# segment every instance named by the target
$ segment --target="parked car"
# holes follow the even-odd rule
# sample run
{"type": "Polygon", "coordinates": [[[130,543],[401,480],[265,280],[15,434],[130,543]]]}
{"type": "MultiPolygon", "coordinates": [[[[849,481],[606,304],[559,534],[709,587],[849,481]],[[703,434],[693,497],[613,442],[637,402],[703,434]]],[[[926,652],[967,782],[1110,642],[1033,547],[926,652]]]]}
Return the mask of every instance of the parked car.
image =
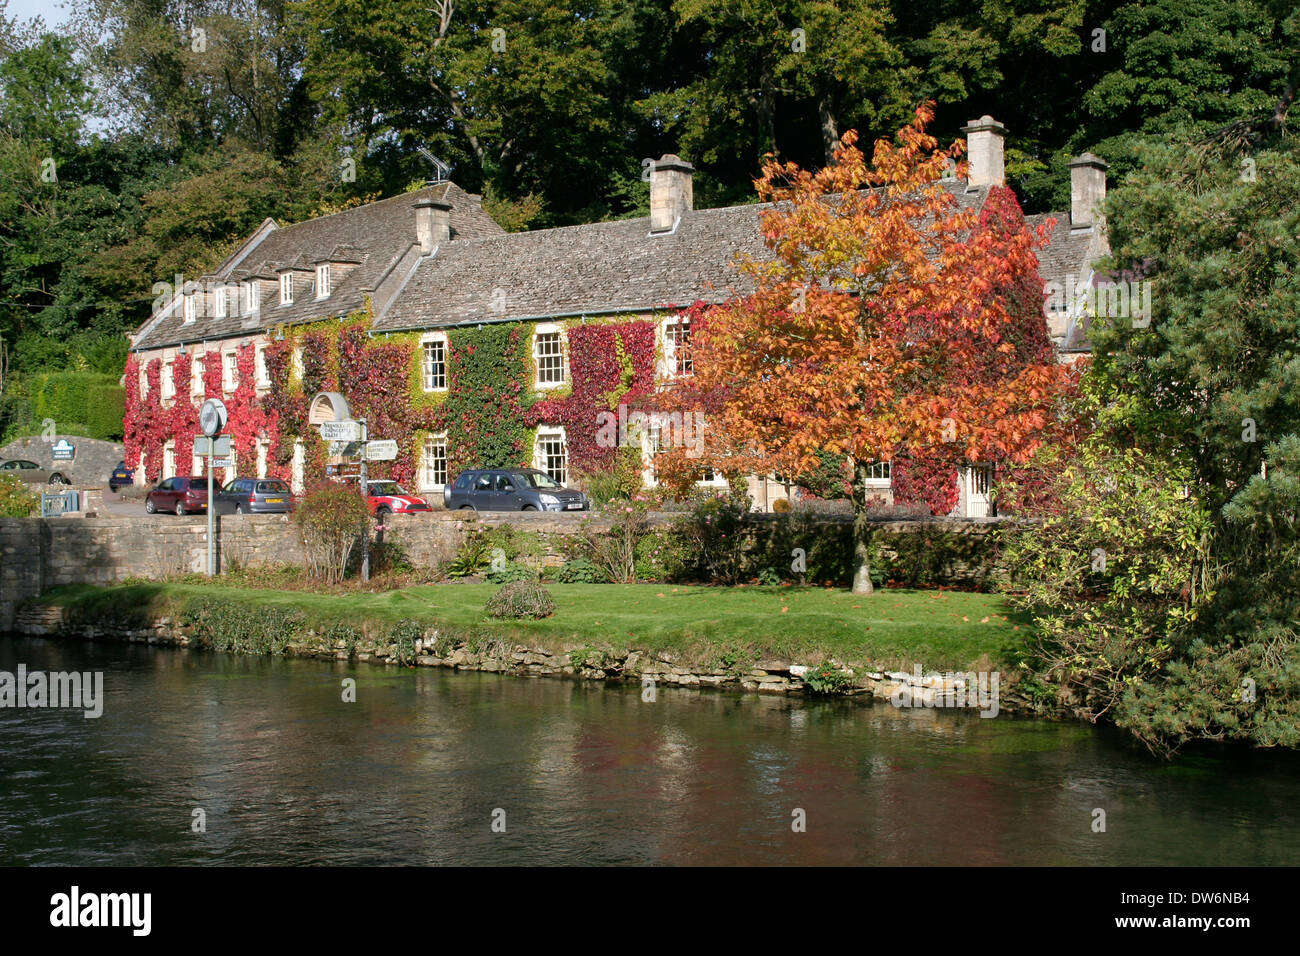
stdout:
{"type": "Polygon", "coordinates": [[[432,511],[427,500],[404,490],[397,482],[389,479],[374,479],[367,481],[368,505],[371,514],[381,516],[396,513],[401,514],[432,511]]]}
{"type": "Polygon", "coordinates": [[[178,515],[205,511],[208,505],[207,484],[207,477],[172,477],[164,480],[146,494],[145,511],[150,514],[161,512],[173,512],[178,515]]]}
{"type": "Polygon", "coordinates": [[[112,472],[109,481],[109,489],[116,494],[119,488],[133,483],[134,474],[133,470],[127,467],[125,461],[121,461],[112,472]]]}
{"type": "Polygon", "coordinates": [[[34,462],[27,460],[12,459],[0,462],[0,474],[11,474],[15,475],[24,482],[35,484],[54,484],[59,485],[70,484],[70,476],[66,470],[46,469],[34,462]]]}
{"type": "Polygon", "coordinates": [[[584,511],[590,509],[589,501],[583,492],[565,487],[544,472],[537,469],[473,469],[462,472],[443,497],[447,509],[486,511],[584,511]]]}
{"type": "Polygon", "coordinates": [[[285,481],[275,479],[235,478],[215,493],[215,514],[262,514],[285,513],[292,511],[295,503],[291,489],[285,481]]]}

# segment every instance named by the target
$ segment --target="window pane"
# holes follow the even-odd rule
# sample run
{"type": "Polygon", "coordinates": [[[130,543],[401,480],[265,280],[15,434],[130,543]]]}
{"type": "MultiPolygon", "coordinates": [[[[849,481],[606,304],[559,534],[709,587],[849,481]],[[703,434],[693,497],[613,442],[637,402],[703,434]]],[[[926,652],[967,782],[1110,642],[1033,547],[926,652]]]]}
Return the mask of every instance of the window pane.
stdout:
{"type": "Polygon", "coordinates": [[[535,352],[537,367],[537,384],[550,384],[564,382],[563,353],[560,333],[544,333],[536,335],[535,352]]]}
{"type": "Polygon", "coordinates": [[[424,343],[423,350],[423,369],[424,389],[428,391],[446,388],[446,375],[445,344],[441,339],[424,343]]]}
{"type": "Polygon", "coordinates": [[[538,436],[538,457],[541,470],[545,472],[554,480],[562,485],[567,484],[567,450],[562,436],[554,434],[538,436]]]}
{"type": "Polygon", "coordinates": [[[665,331],[666,352],[669,358],[671,372],[675,375],[683,375],[690,374],[693,370],[693,366],[689,348],[690,330],[688,321],[678,321],[667,324],[665,331]]]}

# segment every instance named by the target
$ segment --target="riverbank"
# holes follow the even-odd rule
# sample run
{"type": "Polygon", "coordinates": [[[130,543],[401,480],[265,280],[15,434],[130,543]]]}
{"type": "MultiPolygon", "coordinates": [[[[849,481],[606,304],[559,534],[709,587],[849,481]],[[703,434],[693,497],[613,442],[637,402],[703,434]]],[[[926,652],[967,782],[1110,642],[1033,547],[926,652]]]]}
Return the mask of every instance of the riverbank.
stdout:
{"type": "MultiPolygon", "coordinates": [[[[869,597],[827,588],[580,584],[550,585],[557,612],[543,620],[500,621],[487,617],[482,607],[498,585],[481,583],[425,585],[378,593],[324,594],[290,590],[238,589],[211,583],[151,582],[109,587],[75,586],[53,590],[23,607],[15,630],[28,635],[137,642],[240,652],[601,680],[624,680],[798,694],[814,689],[885,696],[916,672],[1001,672],[1004,693],[1029,640],[1029,626],[998,595],[948,591],[883,590],[869,597]]],[[[921,693],[943,692],[946,685],[932,681],[921,693]]]]}

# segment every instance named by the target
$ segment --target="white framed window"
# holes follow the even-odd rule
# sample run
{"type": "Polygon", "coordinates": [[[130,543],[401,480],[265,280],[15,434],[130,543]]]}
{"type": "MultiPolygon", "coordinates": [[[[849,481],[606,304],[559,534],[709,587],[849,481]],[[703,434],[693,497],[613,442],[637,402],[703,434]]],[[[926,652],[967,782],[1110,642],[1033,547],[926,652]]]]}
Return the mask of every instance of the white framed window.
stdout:
{"type": "Polygon", "coordinates": [[[163,449],[163,478],[172,477],[176,475],[175,466],[175,445],[174,438],[165,443],[163,449]]]}
{"type": "MultiPolygon", "coordinates": [[[[266,350],[267,346],[264,344],[258,344],[255,349],[255,379],[257,387],[270,387],[269,375],[266,362],[266,350]]],[[[265,477],[260,474],[259,477],[265,477]]]]}
{"type": "Polygon", "coordinates": [[[183,321],[186,323],[191,323],[195,321],[197,314],[196,293],[188,293],[183,296],[183,321]]]}
{"type": "Polygon", "coordinates": [[[193,357],[191,367],[191,383],[190,387],[191,395],[203,397],[205,391],[204,376],[204,360],[202,356],[197,355],[193,357]]]}
{"type": "Polygon", "coordinates": [[[867,476],[866,480],[867,484],[873,486],[877,485],[888,487],[891,481],[891,462],[878,461],[870,463],[867,467],[867,476]]]}
{"type": "Polygon", "coordinates": [[[432,491],[436,490],[441,491],[448,481],[447,439],[445,433],[427,437],[422,450],[420,484],[421,490],[432,491]]]}
{"type": "Polygon", "coordinates": [[[534,336],[534,357],[537,369],[536,386],[540,388],[557,387],[567,380],[567,365],[562,334],[559,328],[553,325],[543,325],[538,327],[534,336]]]}
{"type": "Polygon", "coordinates": [[[330,265],[327,263],[317,265],[316,270],[316,298],[324,298],[329,296],[331,292],[331,278],[330,265]]]}
{"type": "Polygon", "coordinates": [[[668,374],[675,377],[693,374],[693,363],[689,345],[690,339],[690,328],[689,319],[675,318],[665,322],[663,336],[664,352],[668,374]]]}
{"type": "Polygon", "coordinates": [[[260,479],[267,477],[267,472],[270,444],[269,439],[260,439],[257,444],[256,449],[256,477],[260,479]]]}
{"type": "Polygon", "coordinates": [[[238,385],[238,360],[237,355],[234,351],[223,352],[223,387],[226,392],[234,392],[238,385]]]}
{"type": "Polygon", "coordinates": [[[259,311],[260,307],[260,289],[257,281],[245,281],[243,285],[244,311],[247,315],[259,311]]]}
{"type": "Polygon", "coordinates": [[[147,363],[142,363],[140,367],[139,376],[139,393],[141,398],[147,397],[148,391],[147,363]]]}
{"type": "Polygon", "coordinates": [[[206,457],[200,454],[192,452],[192,467],[190,473],[191,476],[202,476],[206,474],[206,457]]]}
{"type": "Polygon", "coordinates": [[[163,399],[169,399],[174,398],[176,393],[174,373],[174,365],[173,360],[167,359],[162,362],[160,377],[161,393],[163,399]]]}
{"type": "Polygon", "coordinates": [[[422,341],[422,353],[421,357],[423,390],[427,392],[447,389],[447,343],[445,335],[430,336],[422,341]]]}
{"type": "Polygon", "coordinates": [[[564,429],[544,429],[538,431],[534,456],[534,466],[543,471],[560,484],[567,484],[567,443],[564,429]]]}
{"type": "Polygon", "coordinates": [[[216,288],[214,292],[214,318],[227,318],[228,291],[226,286],[222,285],[216,288]]]}
{"type": "Polygon", "coordinates": [[[287,272],[280,275],[280,303],[282,306],[292,304],[293,300],[293,276],[291,272],[287,272]]]}

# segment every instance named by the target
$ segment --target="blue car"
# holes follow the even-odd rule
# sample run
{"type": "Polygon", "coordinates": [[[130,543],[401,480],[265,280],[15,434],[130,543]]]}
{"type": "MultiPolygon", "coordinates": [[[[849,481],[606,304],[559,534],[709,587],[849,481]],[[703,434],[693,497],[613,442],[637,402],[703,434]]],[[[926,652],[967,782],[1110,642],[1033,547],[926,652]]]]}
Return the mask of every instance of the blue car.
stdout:
{"type": "Polygon", "coordinates": [[[125,461],[121,461],[112,473],[109,482],[109,487],[112,492],[116,493],[120,487],[133,484],[133,469],[126,468],[125,461]]]}

